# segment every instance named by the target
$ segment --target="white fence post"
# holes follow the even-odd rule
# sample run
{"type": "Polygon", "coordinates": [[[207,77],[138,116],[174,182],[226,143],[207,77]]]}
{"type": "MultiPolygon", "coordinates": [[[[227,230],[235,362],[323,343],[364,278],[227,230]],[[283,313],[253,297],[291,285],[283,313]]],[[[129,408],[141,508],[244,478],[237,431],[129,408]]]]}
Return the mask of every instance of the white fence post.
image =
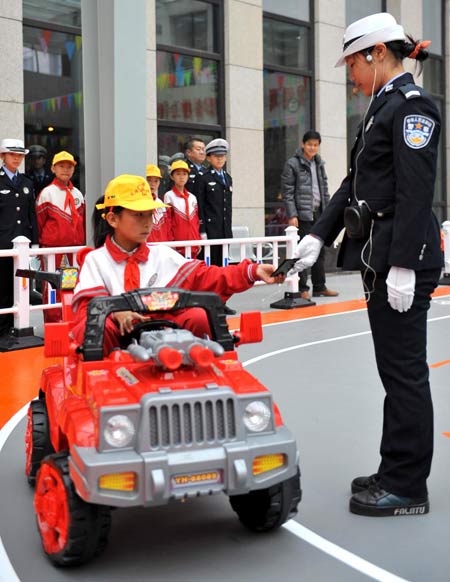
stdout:
{"type": "MultiPolygon", "coordinates": [[[[293,258],[296,247],[297,249],[298,239],[298,228],[293,226],[288,226],[285,230],[286,236],[290,238],[286,243],[286,258],[293,258]]],[[[299,276],[296,272],[295,274],[287,278],[286,281],[289,292],[293,293],[298,292],[298,284],[299,276]]]]}
{"type": "MultiPolygon", "coordinates": [[[[19,329],[28,328],[30,324],[30,314],[29,291],[30,282],[28,278],[18,277],[14,276],[14,299],[17,310],[14,314],[14,328],[19,329]]],[[[14,275],[17,269],[29,269],[30,257],[30,240],[24,236],[19,236],[12,240],[14,248],[19,253],[14,258],[14,275]]]]}
{"type": "Polygon", "coordinates": [[[442,225],[443,238],[444,244],[444,275],[450,276],[450,221],[445,221],[442,225]]]}

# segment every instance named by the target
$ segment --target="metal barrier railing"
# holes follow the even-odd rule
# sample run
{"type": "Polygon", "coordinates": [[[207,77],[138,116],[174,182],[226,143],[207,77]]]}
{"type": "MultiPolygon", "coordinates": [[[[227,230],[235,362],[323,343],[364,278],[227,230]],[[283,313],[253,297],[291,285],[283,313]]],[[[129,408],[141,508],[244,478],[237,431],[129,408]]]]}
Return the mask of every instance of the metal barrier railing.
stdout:
{"type": "MultiPolygon", "coordinates": [[[[191,248],[200,246],[204,247],[205,263],[210,264],[210,247],[219,245],[223,247],[224,266],[228,265],[229,249],[230,245],[239,245],[241,261],[245,258],[249,243],[256,248],[256,261],[262,263],[264,259],[263,250],[270,243],[273,250],[270,259],[274,267],[278,267],[280,246],[284,247],[286,259],[292,257],[298,241],[298,229],[294,227],[286,227],[286,236],[236,238],[230,239],[214,239],[190,241],[175,241],[153,244],[157,245],[162,244],[172,247],[185,247],[186,258],[191,258],[191,248]]],[[[30,269],[30,259],[43,256],[47,258],[46,271],[56,271],[55,264],[55,255],[68,255],[70,265],[76,266],[76,254],[84,246],[74,247],[31,248],[29,239],[21,235],[13,239],[13,249],[0,250],[0,257],[14,257],[14,273],[18,269],[30,269]]],[[[0,309],[0,314],[12,313],[14,317],[14,328],[19,330],[30,326],[30,312],[60,307],[62,303],[54,302],[54,294],[44,299],[42,305],[30,305],[30,280],[26,278],[15,277],[14,286],[14,305],[7,308],[0,309]]],[[[298,275],[296,274],[286,279],[287,287],[290,292],[296,292],[298,287],[298,275]]]]}

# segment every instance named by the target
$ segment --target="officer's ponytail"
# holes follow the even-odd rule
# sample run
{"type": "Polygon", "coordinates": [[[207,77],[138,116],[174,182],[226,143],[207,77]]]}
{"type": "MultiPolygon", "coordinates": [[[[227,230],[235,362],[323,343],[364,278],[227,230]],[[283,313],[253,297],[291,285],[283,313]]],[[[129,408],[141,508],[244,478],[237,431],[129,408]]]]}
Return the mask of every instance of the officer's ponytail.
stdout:
{"type": "MultiPolygon", "coordinates": [[[[417,41],[409,35],[406,35],[406,40],[399,40],[387,42],[386,46],[392,53],[396,59],[401,61],[406,58],[411,58],[421,63],[429,57],[429,53],[426,49],[429,45],[431,41],[417,41]]],[[[421,66],[419,72],[421,72],[421,66]]]]}

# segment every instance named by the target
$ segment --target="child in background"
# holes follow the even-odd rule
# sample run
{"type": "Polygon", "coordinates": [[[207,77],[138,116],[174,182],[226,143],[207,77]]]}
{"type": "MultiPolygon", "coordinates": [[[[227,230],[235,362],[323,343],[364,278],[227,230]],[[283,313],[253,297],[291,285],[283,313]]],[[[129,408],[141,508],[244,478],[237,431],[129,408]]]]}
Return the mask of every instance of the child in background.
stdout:
{"type": "MultiPolygon", "coordinates": [[[[84,337],[88,302],[94,297],[115,295],[138,288],[153,287],[177,287],[192,290],[216,292],[224,302],[234,293],[249,289],[257,279],[270,283],[280,283],[284,281],[284,275],[272,277],[273,265],[255,264],[248,260],[228,267],[207,267],[203,261],[186,259],[174,250],[163,245],[152,246],[146,243],[152,227],[154,210],[163,206],[161,202],[152,197],[147,181],[139,176],[121,175],[111,181],[105,191],[104,202],[96,205],[97,211],[94,216],[96,243],[103,246],[84,254],[72,303],[75,316],[75,324],[70,335],[81,345],[84,337]]],[[[113,348],[118,346],[120,335],[131,332],[135,322],[146,318],[130,311],[112,313],[106,320],[104,340],[104,355],[108,354],[113,348]]],[[[164,316],[198,336],[211,335],[206,312],[200,308],[188,308],[164,316]]]]}
{"type": "MultiPolygon", "coordinates": [[[[171,190],[167,191],[164,197],[164,202],[171,207],[170,219],[172,240],[201,240],[197,200],[196,197],[185,188],[190,172],[189,167],[184,160],[177,160],[172,163],[170,170],[171,178],[174,184],[171,190]]],[[[195,259],[200,250],[200,247],[191,247],[191,257],[195,259]]],[[[182,247],[175,249],[185,256],[185,248],[182,247]]]]}
{"type": "MultiPolygon", "coordinates": [[[[77,246],[85,244],[86,233],[85,228],[85,202],[82,193],[74,187],[71,181],[76,164],[74,157],[69,152],[61,151],[54,156],[51,169],[55,176],[52,182],[40,192],[36,202],[36,208],[39,242],[41,247],[77,246]]],[[[50,322],[61,321],[61,309],[44,310],[44,322],[50,322]]],[[[57,269],[61,266],[63,255],[56,255],[55,265],[57,269]]],[[[47,301],[48,284],[44,283],[43,288],[44,303],[47,301]]],[[[60,301],[58,290],[56,296],[56,301],[60,301]]]]}
{"type": "MultiPolygon", "coordinates": [[[[171,237],[170,214],[166,206],[155,208],[153,215],[153,226],[149,236],[146,242],[163,242],[173,240],[171,237]]],[[[146,179],[149,185],[154,200],[161,201],[158,196],[158,191],[161,181],[162,176],[159,167],[155,165],[148,164],[146,167],[146,179]]]]}

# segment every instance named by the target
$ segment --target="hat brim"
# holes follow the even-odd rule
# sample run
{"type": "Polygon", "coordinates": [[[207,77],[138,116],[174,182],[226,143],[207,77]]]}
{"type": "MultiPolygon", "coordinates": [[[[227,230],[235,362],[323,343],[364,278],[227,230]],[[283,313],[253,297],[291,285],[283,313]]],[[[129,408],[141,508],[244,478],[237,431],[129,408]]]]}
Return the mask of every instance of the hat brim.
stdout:
{"type": "Polygon", "coordinates": [[[135,211],[146,211],[153,210],[159,208],[164,208],[169,206],[158,200],[151,200],[140,200],[127,202],[122,201],[118,204],[114,205],[101,203],[96,205],[96,209],[100,210],[114,206],[120,206],[120,207],[135,211]]]}
{"type": "Polygon", "coordinates": [[[206,154],[207,156],[212,154],[227,155],[228,153],[228,151],[223,149],[214,149],[214,150],[206,152],[206,154]]]}
{"type": "Polygon", "coordinates": [[[357,39],[346,48],[337,62],[336,62],[335,67],[339,67],[345,65],[345,59],[349,56],[380,43],[384,43],[396,40],[405,40],[406,38],[403,27],[397,24],[381,29],[372,32],[357,39]]]}
{"type": "Polygon", "coordinates": [[[18,153],[23,155],[27,155],[29,152],[29,150],[24,148],[10,148],[0,147],[0,153],[18,153]]]}
{"type": "Polygon", "coordinates": [[[73,160],[66,159],[62,159],[54,162],[52,162],[52,167],[59,163],[67,162],[73,165],[74,168],[77,164],[77,162],[73,160]]]}

